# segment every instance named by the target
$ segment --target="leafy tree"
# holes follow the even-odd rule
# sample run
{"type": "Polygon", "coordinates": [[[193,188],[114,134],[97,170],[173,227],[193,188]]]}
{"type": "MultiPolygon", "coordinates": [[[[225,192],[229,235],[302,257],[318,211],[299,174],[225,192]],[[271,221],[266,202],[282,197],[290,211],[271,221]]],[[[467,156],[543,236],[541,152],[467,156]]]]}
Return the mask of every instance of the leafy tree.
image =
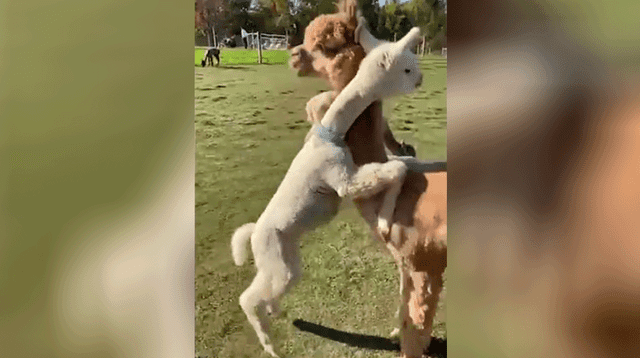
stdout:
{"type": "Polygon", "coordinates": [[[247,29],[253,25],[251,20],[251,16],[249,12],[251,6],[252,0],[227,0],[228,4],[228,13],[226,27],[230,34],[236,34],[240,33],[240,29],[243,28],[247,29]]]}
{"type": "Polygon", "coordinates": [[[370,30],[373,35],[379,38],[381,37],[381,33],[379,28],[379,24],[380,8],[378,0],[358,0],[358,5],[359,9],[361,9],[363,17],[367,20],[367,24],[370,30]]]}
{"type": "Polygon", "coordinates": [[[385,5],[383,9],[384,24],[385,32],[381,38],[392,41],[400,34],[400,26],[402,11],[396,2],[392,2],[385,5]]]}
{"type": "MultiPolygon", "coordinates": [[[[215,33],[236,34],[243,28],[249,31],[257,31],[271,33],[289,34],[292,46],[302,42],[305,27],[318,15],[336,12],[336,0],[196,0],[196,30],[207,36],[210,45],[215,44],[215,33]]],[[[432,48],[437,47],[446,41],[446,15],[444,11],[446,0],[410,0],[401,4],[396,0],[385,0],[386,4],[381,7],[378,0],[357,0],[359,6],[371,32],[378,38],[390,40],[404,36],[413,25],[421,28],[421,33],[426,36],[432,48]]]]}
{"type": "Polygon", "coordinates": [[[428,1],[430,0],[412,0],[407,3],[407,8],[409,15],[412,19],[415,25],[421,28],[423,34],[426,32],[426,27],[430,20],[432,9],[428,1]]]}
{"type": "Polygon", "coordinates": [[[441,48],[446,41],[446,15],[444,11],[446,4],[446,0],[411,0],[406,5],[407,12],[413,23],[417,26],[421,28],[421,32],[427,39],[432,49],[441,48]]]}
{"type": "Polygon", "coordinates": [[[396,4],[394,12],[394,17],[396,20],[394,26],[393,32],[394,36],[394,40],[399,39],[405,35],[410,31],[413,26],[412,22],[409,17],[409,15],[404,6],[400,6],[396,4]]]}
{"type": "Polygon", "coordinates": [[[228,14],[228,2],[223,0],[195,0],[195,9],[196,13],[195,18],[195,23],[196,29],[206,34],[209,46],[217,46],[216,35],[216,30],[224,27],[228,14]]]}

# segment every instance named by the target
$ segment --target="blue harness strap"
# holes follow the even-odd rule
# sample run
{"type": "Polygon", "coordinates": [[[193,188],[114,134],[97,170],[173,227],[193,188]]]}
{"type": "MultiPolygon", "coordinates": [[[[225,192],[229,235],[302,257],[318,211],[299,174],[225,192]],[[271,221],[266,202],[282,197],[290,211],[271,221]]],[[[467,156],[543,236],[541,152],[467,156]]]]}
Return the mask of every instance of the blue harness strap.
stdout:
{"type": "Polygon", "coordinates": [[[335,132],[331,129],[326,127],[321,124],[317,124],[315,129],[316,133],[319,138],[325,142],[335,145],[339,147],[345,147],[346,143],[344,140],[343,136],[335,132]]]}

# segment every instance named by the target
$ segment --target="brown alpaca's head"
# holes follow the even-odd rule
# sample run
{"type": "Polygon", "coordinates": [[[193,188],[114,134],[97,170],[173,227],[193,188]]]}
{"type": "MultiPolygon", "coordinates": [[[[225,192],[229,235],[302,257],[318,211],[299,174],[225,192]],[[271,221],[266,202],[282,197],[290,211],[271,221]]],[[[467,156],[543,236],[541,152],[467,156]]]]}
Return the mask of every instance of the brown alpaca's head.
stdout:
{"type": "Polygon", "coordinates": [[[311,55],[309,59],[316,74],[326,79],[334,90],[341,91],[354,77],[362,60],[365,56],[365,52],[361,46],[355,43],[354,36],[355,30],[358,25],[356,14],[357,6],[357,0],[342,0],[337,4],[338,12],[334,14],[327,14],[318,16],[306,27],[304,42],[302,46],[305,51],[311,55]]]}

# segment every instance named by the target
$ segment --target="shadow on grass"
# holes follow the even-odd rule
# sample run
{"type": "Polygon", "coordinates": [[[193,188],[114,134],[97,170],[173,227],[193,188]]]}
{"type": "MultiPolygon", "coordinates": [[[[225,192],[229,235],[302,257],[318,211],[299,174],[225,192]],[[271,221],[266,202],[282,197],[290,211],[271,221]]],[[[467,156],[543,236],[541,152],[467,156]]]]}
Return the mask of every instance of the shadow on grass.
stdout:
{"type": "MultiPolygon", "coordinates": [[[[299,319],[293,320],[293,325],[300,330],[308,332],[328,339],[355,347],[375,350],[396,351],[400,351],[400,347],[398,343],[390,339],[377,336],[357,334],[341,331],[299,319]]],[[[446,339],[442,339],[434,336],[428,349],[430,357],[447,358],[447,343],[446,339]]]]}
{"type": "Polygon", "coordinates": [[[249,67],[245,66],[229,65],[222,65],[217,68],[222,69],[231,69],[247,71],[256,71],[256,69],[254,68],[249,67]]]}

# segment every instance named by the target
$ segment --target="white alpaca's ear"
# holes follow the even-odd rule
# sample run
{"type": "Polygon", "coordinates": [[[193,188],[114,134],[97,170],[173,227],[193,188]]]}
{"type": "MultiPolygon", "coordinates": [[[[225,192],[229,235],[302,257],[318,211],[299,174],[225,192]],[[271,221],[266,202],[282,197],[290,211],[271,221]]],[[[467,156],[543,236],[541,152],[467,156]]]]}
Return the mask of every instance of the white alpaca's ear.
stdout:
{"type": "Polygon", "coordinates": [[[358,19],[358,25],[355,31],[354,35],[354,39],[356,43],[360,44],[363,48],[366,54],[370,53],[372,50],[382,43],[372,35],[367,28],[366,21],[365,17],[359,16],[358,19]]]}
{"type": "Polygon", "coordinates": [[[407,49],[410,49],[417,45],[417,44],[420,39],[420,29],[417,27],[413,27],[404,37],[398,41],[395,45],[398,50],[403,51],[407,49]]]}
{"type": "Polygon", "coordinates": [[[394,58],[392,54],[388,51],[383,51],[385,52],[382,52],[380,60],[378,62],[378,66],[384,68],[385,70],[389,70],[394,62],[394,58]]]}

